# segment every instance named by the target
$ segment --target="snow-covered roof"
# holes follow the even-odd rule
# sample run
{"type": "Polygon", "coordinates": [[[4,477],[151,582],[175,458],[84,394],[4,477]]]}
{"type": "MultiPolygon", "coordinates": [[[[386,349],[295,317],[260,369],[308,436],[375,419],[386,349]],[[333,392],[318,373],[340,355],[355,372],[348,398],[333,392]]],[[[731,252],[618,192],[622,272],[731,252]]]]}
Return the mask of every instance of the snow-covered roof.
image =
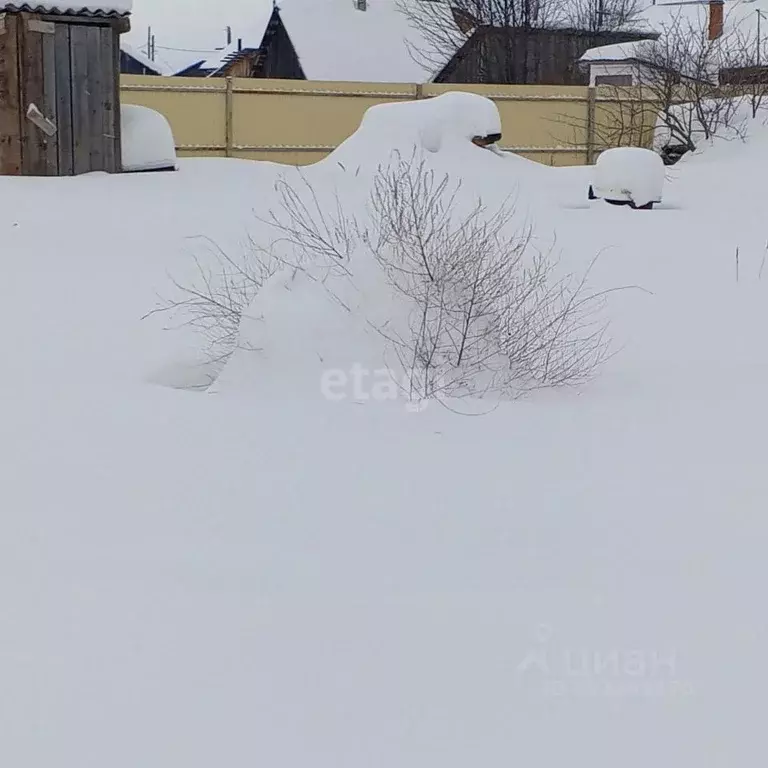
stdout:
{"type": "Polygon", "coordinates": [[[648,40],[637,40],[628,42],[614,44],[596,47],[589,50],[581,57],[580,61],[585,63],[602,62],[613,62],[631,60],[637,59],[642,54],[642,47],[648,45],[648,40]]]}
{"type": "Polygon", "coordinates": [[[68,2],[61,0],[30,0],[26,2],[0,2],[0,10],[11,11],[43,12],[56,13],[84,13],[96,15],[128,15],[132,10],[133,0],[101,0],[89,3],[76,0],[68,2]]]}
{"type": "Polygon", "coordinates": [[[253,6],[249,11],[247,22],[242,29],[236,27],[233,31],[237,39],[232,44],[220,50],[214,51],[200,63],[200,68],[216,72],[226,65],[239,52],[241,44],[243,49],[255,49],[260,48],[274,10],[272,0],[254,0],[253,6]]]}
{"type": "MultiPolygon", "coordinates": [[[[648,32],[649,36],[654,35],[662,37],[674,30],[706,30],[708,22],[709,2],[684,1],[681,2],[658,3],[645,9],[635,21],[635,30],[648,32]]],[[[761,14],[764,23],[768,14],[768,0],[725,0],[723,12],[723,32],[718,44],[724,47],[726,54],[729,46],[744,46],[744,40],[756,41],[758,19],[761,14]]],[[[602,46],[590,49],[579,60],[584,63],[611,62],[642,58],[642,49],[648,50],[648,41],[637,41],[633,42],[602,46]]]]}
{"type": "Polygon", "coordinates": [[[127,43],[121,40],[120,47],[122,52],[126,54],[138,62],[146,68],[160,75],[170,74],[166,67],[160,63],[151,59],[138,49],[127,43]]]}
{"type": "MultiPolygon", "coordinates": [[[[421,56],[428,44],[401,10],[397,0],[368,0],[366,10],[358,10],[352,0],[279,0],[278,7],[287,32],[292,41],[307,79],[333,81],[396,82],[426,82],[437,73],[428,70],[425,59],[436,59],[435,54],[421,56]]],[[[451,13],[449,7],[445,5],[445,14],[451,13]]]]}

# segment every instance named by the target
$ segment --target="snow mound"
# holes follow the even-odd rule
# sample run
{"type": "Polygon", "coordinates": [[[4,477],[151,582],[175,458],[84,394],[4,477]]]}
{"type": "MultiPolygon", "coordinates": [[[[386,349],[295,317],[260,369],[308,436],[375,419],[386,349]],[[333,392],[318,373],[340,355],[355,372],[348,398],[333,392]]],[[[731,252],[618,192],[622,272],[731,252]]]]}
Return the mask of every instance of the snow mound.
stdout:
{"type": "Polygon", "coordinates": [[[323,162],[339,162],[351,156],[364,158],[368,154],[364,149],[384,148],[388,151],[410,152],[416,149],[431,153],[465,151],[470,148],[472,138],[502,134],[501,121],[497,106],[490,99],[470,93],[451,92],[428,100],[376,105],[366,112],[357,131],[323,162]]]}
{"type": "Polygon", "coordinates": [[[122,162],[123,170],[129,172],[164,170],[175,170],[177,166],[174,136],[167,119],[160,113],[146,107],[134,105],[123,105],[121,109],[122,129],[122,162]]]}
{"type": "MultiPolygon", "coordinates": [[[[215,390],[255,389],[266,397],[286,392],[286,386],[317,395],[322,378],[329,371],[389,371],[402,383],[405,374],[395,339],[408,338],[415,302],[398,292],[387,277],[369,238],[376,240],[376,204],[371,193],[380,184],[391,197],[399,182],[405,186],[434,182],[433,190],[444,184],[445,201],[451,198],[455,216],[465,215],[481,201],[492,210],[519,193],[516,167],[541,173],[543,167],[514,156],[499,155],[473,143],[474,138],[499,136],[502,124],[495,103],[483,97],[465,93],[449,93],[429,100],[372,107],[364,116],[360,128],[329,157],[309,168],[284,173],[283,190],[291,189],[289,207],[313,219],[311,229],[322,232],[342,249],[350,246],[343,259],[308,251],[305,242],[277,255],[283,265],[260,290],[243,321],[240,332],[240,346],[218,378],[215,390]],[[318,201],[336,198],[332,206],[319,210],[318,201]],[[301,333],[295,332],[297,307],[302,317],[301,333]]],[[[286,230],[263,234],[265,251],[286,238],[286,230]]],[[[526,213],[522,204],[510,226],[524,227],[526,213]]],[[[272,211],[281,222],[287,218],[284,205],[272,211]]],[[[307,230],[292,220],[287,225],[293,232],[307,230]]]]}
{"type": "MultiPolygon", "coordinates": [[[[408,157],[416,153],[424,153],[443,166],[449,166],[463,178],[476,180],[480,184],[490,174],[530,173],[540,175],[550,169],[516,155],[490,151],[472,144],[473,138],[502,136],[502,126],[498,108],[492,100],[476,94],[461,92],[449,92],[430,99],[372,106],[365,114],[359,129],[317,166],[329,165],[373,171],[396,156],[408,157]]],[[[513,192],[517,179],[509,175],[509,191],[513,192]]]]}
{"type": "Polygon", "coordinates": [[[665,175],[665,167],[659,155],[647,149],[631,147],[609,149],[600,155],[596,164],[593,191],[597,197],[613,202],[626,202],[638,207],[661,201],[662,192],[665,175]]]}

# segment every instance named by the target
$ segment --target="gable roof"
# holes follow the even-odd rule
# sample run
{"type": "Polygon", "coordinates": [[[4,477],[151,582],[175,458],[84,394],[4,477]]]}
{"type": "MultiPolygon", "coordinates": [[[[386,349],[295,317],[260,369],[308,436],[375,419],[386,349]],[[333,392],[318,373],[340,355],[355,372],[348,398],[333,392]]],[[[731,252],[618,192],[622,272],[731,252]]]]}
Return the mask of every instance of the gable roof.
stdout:
{"type": "MultiPolygon", "coordinates": [[[[307,79],[326,81],[399,82],[416,83],[429,81],[436,74],[423,60],[431,57],[415,55],[423,52],[428,43],[401,9],[399,0],[368,0],[366,10],[358,10],[352,0],[278,0],[278,10],[307,79]]],[[[437,13],[450,14],[450,7],[441,3],[435,3],[437,13]]]]}
{"type": "Polygon", "coordinates": [[[276,12],[273,6],[272,0],[257,0],[253,4],[253,10],[242,30],[234,29],[236,39],[232,44],[218,51],[212,52],[210,56],[198,62],[199,69],[210,72],[214,74],[234,62],[243,55],[257,50],[262,46],[268,27],[276,12]]]}
{"type": "Polygon", "coordinates": [[[158,75],[165,75],[169,73],[165,67],[158,62],[151,59],[141,51],[135,48],[121,39],[120,46],[121,52],[138,62],[142,66],[158,75]]]}

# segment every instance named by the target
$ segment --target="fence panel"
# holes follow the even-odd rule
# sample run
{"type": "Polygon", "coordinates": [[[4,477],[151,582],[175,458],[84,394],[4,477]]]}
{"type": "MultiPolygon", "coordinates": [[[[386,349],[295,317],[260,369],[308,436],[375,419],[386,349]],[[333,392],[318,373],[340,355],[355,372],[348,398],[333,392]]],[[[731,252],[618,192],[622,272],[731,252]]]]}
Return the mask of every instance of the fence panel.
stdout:
{"type": "MultiPolygon", "coordinates": [[[[618,133],[607,127],[619,112],[610,95],[595,96],[595,91],[581,86],[428,85],[321,82],[290,80],[198,78],[168,78],[144,76],[124,76],[122,80],[122,102],[150,107],[164,114],[171,124],[180,156],[231,156],[296,165],[312,163],[324,157],[356,130],[366,110],[373,105],[431,97],[460,89],[492,98],[499,108],[503,130],[502,148],[549,165],[581,165],[590,161],[606,146],[606,138],[618,133]]],[[[627,143],[621,130],[622,143],[627,143]]]]}

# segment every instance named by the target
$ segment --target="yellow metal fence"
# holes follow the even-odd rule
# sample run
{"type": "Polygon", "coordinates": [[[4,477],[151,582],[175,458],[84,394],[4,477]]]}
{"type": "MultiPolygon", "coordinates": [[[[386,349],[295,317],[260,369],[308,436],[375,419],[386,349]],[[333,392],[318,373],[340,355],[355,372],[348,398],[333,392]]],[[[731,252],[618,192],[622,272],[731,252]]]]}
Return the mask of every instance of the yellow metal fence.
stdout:
{"type": "MultiPolygon", "coordinates": [[[[122,103],[144,105],[163,113],[171,123],[180,156],[237,157],[299,165],[313,163],[325,156],[356,130],[366,109],[377,104],[427,98],[460,89],[492,98],[499,108],[503,126],[502,148],[550,165],[579,165],[591,162],[599,151],[614,143],[637,143],[637,138],[628,138],[625,124],[627,120],[626,97],[604,95],[588,87],[376,84],[253,79],[189,78],[169,78],[142,76],[122,76],[122,103]],[[613,128],[621,122],[621,138],[613,128]]],[[[633,106],[631,119],[635,122],[637,109],[633,106]]],[[[631,104],[643,104],[638,99],[630,98],[631,104]]]]}

